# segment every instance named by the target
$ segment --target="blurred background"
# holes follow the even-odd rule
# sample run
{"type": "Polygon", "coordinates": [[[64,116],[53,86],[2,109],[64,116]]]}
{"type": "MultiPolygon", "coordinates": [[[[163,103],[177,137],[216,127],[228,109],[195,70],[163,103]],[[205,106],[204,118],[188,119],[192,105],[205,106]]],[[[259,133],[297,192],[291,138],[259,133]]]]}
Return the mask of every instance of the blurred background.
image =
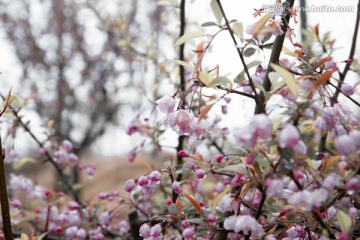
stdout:
{"type": "MultiPolygon", "coordinates": [[[[140,145],[143,138],[137,135],[129,136],[125,133],[126,127],[135,119],[150,121],[154,125],[160,118],[154,110],[155,106],[154,101],[164,95],[174,93],[179,85],[177,69],[171,61],[178,58],[177,51],[173,46],[179,34],[178,0],[145,1],[137,0],[0,0],[0,85],[0,91],[4,96],[12,86],[12,93],[22,99],[31,98],[26,106],[20,112],[32,131],[41,139],[45,140],[49,137],[58,141],[69,139],[74,145],[75,152],[83,161],[96,162],[118,159],[127,164],[125,155],[135,146],[140,145]],[[51,131],[43,131],[50,122],[52,126],[51,131]]],[[[306,12],[307,24],[320,24],[320,34],[324,36],[329,30],[331,36],[336,39],[336,51],[333,55],[337,62],[344,61],[348,57],[355,21],[357,0],[340,1],[330,0],[307,0],[306,5],[354,6],[354,12],[306,12]]],[[[219,34],[213,43],[210,54],[204,60],[205,65],[214,66],[218,63],[222,73],[234,77],[239,73],[239,61],[228,34],[219,34]]],[[[254,9],[273,2],[269,0],[245,1],[223,0],[224,9],[229,19],[236,19],[242,22],[245,28],[256,21],[252,15],[254,9]]],[[[186,4],[187,31],[201,30],[200,24],[215,20],[210,8],[210,0],[188,0],[186,4]]],[[[252,114],[253,103],[240,98],[230,104],[229,114],[222,124],[227,127],[238,127],[244,117],[252,114]],[[242,111],[231,111],[241,107],[242,111]]],[[[9,137],[4,139],[5,147],[16,149],[20,155],[28,155],[37,150],[36,145],[24,131],[19,130],[15,138],[9,137]]],[[[168,149],[172,154],[177,144],[177,136],[170,130],[161,140],[168,145],[168,149]]],[[[190,60],[197,42],[192,40],[186,44],[185,53],[190,60]]],[[[301,40],[300,22],[295,28],[298,37],[297,42],[301,40]]],[[[351,82],[357,81],[358,75],[350,73],[348,77],[351,82]]],[[[211,27],[204,29],[208,33],[214,33],[216,29],[211,27]]],[[[358,59],[360,54],[358,50],[354,56],[358,59]]],[[[114,165],[110,163],[107,168],[111,169],[114,165]]],[[[220,112],[220,105],[214,112],[220,112]]],[[[298,6],[301,1],[295,1],[298,6]]]]}

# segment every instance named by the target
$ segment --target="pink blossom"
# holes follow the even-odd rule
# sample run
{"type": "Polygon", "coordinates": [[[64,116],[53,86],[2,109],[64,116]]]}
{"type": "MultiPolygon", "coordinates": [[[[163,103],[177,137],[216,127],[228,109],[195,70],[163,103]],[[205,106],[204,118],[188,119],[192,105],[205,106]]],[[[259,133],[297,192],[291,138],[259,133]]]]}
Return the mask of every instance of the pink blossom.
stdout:
{"type": "Polygon", "coordinates": [[[359,178],[355,177],[354,177],[350,179],[349,179],[346,184],[346,186],[347,190],[351,191],[355,191],[359,189],[360,189],[360,182],[359,178]]]}
{"type": "Polygon", "coordinates": [[[98,198],[101,200],[103,200],[107,199],[108,195],[107,193],[102,192],[98,194],[98,198]]]}
{"type": "Polygon", "coordinates": [[[106,212],[102,212],[99,217],[99,224],[104,227],[108,227],[111,223],[111,216],[109,212],[105,211],[106,212]]]}
{"type": "Polygon", "coordinates": [[[63,144],[64,149],[68,152],[72,152],[73,148],[73,144],[68,140],[64,140],[62,146],[63,144]]]}
{"type": "Polygon", "coordinates": [[[147,223],[143,224],[142,224],[139,231],[139,235],[144,238],[149,238],[150,236],[150,225],[147,223]]]}
{"type": "Polygon", "coordinates": [[[342,155],[346,156],[356,151],[356,146],[354,141],[350,135],[341,135],[336,138],[334,143],[337,151],[340,155],[342,155]]]}
{"type": "Polygon", "coordinates": [[[240,216],[236,216],[238,217],[233,216],[226,218],[224,222],[224,228],[228,230],[234,230],[236,234],[241,232],[244,235],[249,235],[253,238],[255,239],[264,234],[264,231],[262,227],[256,220],[256,219],[251,216],[247,215],[244,215],[240,216]]]}
{"type": "Polygon", "coordinates": [[[281,28],[281,27],[283,24],[281,19],[273,19],[275,20],[270,20],[268,24],[265,26],[267,31],[269,31],[271,32],[273,36],[278,36],[283,34],[284,33],[281,28]]]}
{"type": "Polygon", "coordinates": [[[154,226],[150,228],[150,236],[154,237],[155,238],[160,237],[162,233],[162,229],[160,224],[158,224],[154,225],[154,226]]]}
{"type": "Polygon", "coordinates": [[[175,107],[175,102],[174,98],[171,97],[166,95],[161,98],[157,100],[156,101],[157,107],[160,111],[164,113],[169,114],[173,112],[175,107]]]}
{"type": "Polygon", "coordinates": [[[287,124],[281,131],[279,134],[279,146],[282,148],[287,148],[285,147],[291,148],[293,149],[295,153],[304,154],[305,154],[307,148],[304,142],[300,139],[300,135],[296,127],[290,124],[287,124]]]}
{"type": "Polygon", "coordinates": [[[223,159],[223,155],[218,155],[217,157],[216,155],[215,162],[217,163],[221,163],[223,159]]]}
{"type": "Polygon", "coordinates": [[[268,197],[272,197],[276,199],[277,199],[281,198],[283,194],[284,186],[282,180],[278,179],[267,179],[265,184],[267,188],[266,189],[267,195],[268,197]]]}
{"type": "Polygon", "coordinates": [[[304,190],[293,195],[288,199],[288,204],[294,205],[298,207],[304,211],[310,211],[315,207],[319,207],[325,202],[329,195],[329,192],[323,188],[319,188],[321,189],[317,189],[312,192],[308,191],[309,190],[304,190]]]}

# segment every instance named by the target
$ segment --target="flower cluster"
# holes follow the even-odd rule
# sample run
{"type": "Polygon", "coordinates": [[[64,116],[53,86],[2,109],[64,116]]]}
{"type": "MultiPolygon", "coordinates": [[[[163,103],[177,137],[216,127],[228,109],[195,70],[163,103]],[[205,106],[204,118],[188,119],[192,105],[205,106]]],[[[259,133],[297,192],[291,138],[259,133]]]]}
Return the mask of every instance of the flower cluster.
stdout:
{"type": "Polygon", "coordinates": [[[167,114],[163,121],[164,125],[169,128],[176,132],[180,135],[184,135],[189,136],[200,139],[207,133],[211,133],[211,127],[209,123],[204,119],[200,119],[188,111],[181,109],[175,111],[175,99],[169,96],[164,96],[156,101],[159,110],[164,113],[167,114]]]}
{"type": "Polygon", "coordinates": [[[263,114],[259,114],[254,116],[250,119],[250,123],[246,126],[234,132],[234,137],[239,146],[244,147],[250,147],[254,146],[257,142],[257,138],[265,139],[271,136],[272,130],[272,124],[271,120],[265,115],[263,114]]]}

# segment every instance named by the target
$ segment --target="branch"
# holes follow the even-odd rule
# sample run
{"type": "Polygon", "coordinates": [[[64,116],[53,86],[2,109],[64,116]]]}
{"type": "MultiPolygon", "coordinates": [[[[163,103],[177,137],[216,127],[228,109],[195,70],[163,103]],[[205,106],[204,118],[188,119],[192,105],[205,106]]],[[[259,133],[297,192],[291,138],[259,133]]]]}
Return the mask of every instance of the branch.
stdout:
{"type": "MultiPolygon", "coordinates": [[[[254,96],[256,103],[257,107],[259,107],[260,112],[264,112],[265,114],[265,107],[264,102],[258,94],[256,90],[255,85],[250,75],[249,70],[245,62],[245,61],[244,57],[239,48],[236,48],[237,52],[239,56],[243,66],[246,74],[249,80],[249,83],[251,88],[254,93],[255,96],[254,96]]],[[[224,18],[227,28],[235,46],[239,46],[238,45],[233,32],[230,26],[230,24],[227,18],[223,8],[220,0],[217,0],[217,2],[221,11],[222,15],[224,18]]]]}
{"type": "Polygon", "coordinates": [[[9,208],[9,203],[6,185],[6,181],[4,165],[4,155],[2,151],[1,136],[0,137],[0,187],[0,193],[1,209],[2,215],[3,227],[5,236],[5,240],[6,239],[10,240],[13,239],[11,223],[11,218],[9,208]]]}
{"type": "MultiPolygon", "coordinates": [[[[285,34],[287,30],[289,19],[290,21],[290,15],[288,12],[287,14],[283,20],[282,31],[284,32],[283,34],[276,37],[273,46],[271,54],[263,83],[263,88],[264,86],[265,91],[269,91],[271,87],[271,83],[269,77],[269,73],[273,71],[270,65],[270,63],[277,63],[279,62],[279,58],[283,47],[283,45],[285,38],[285,34]]],[[[262,106],[257,105],[255,110],[255,114],[259,113],[264,112],[262,108],[265,108],[265,106],[262,106]]],[[[295,0],[287,0],[288,5],[289,3],[289,8],[292,8],[295,0]]],[[[260,95],[261,100],[263,105],[265,101],[265,97],[263,92],[261,92],[260,95]]]]}
{"type": "MultiPolygon", "coordinates": [[[[180,26],[179,37],[183,36],[185,32],[186,21],[185,18],[185,0],[181,0],[180,7],[180,26]]],[[[177,165],[182,165],[183,161],[181,157],[177,154],[179,151],[183,149],[183,147],[185,140],[185,136],[179,136],[178,139],[178,145],[176,149],[177,151],[176,155],[177,157],[176,161],[177,165]]],[[[180,65],[179,67],[180,75],[180,82],[181,90],[180,90],[183,94],[185,91],[185,71],[184,66],[180,65]]],[[[179,47],[179,59],[184,62],[184,50],[185,44],[181,44],[179,47]]],[[[182,176],[181,174],[178,174],[177,179],[177,181],[180,181],[182,176]]],[[[185,105],[185,99],[184,103],[179,107],[183,109],[185,105]]]]}

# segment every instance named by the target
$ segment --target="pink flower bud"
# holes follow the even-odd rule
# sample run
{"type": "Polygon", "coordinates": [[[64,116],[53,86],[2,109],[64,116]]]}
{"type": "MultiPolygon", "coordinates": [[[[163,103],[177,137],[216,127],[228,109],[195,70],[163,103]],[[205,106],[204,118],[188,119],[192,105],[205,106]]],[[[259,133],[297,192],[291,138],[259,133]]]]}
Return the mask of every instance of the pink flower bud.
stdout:
{"type": "Polygon", "coordinates": [[[149,181],[147,177],[145,176],[140,176],[138,179],[138,183],[140,186],[144,186],[148,184],[149,181]]]}
{"type": "Polygon", "coordinates": [[[181,157],[186,157],[187,155],[185,150],[181,150],[178,152],[178,156],[181,157]]]}
{"type": "Polygon", "coordinates": [[[174,181],[172,185],[172,189],[175,193],[180,194],[182,193],[182,189],[180,183],[176,181],[174,181]]]}
{"type": "Polygon", "coordinates": [[[58,226],[57,226],[55,230],[57,234],[61,234],[63,231],[62,227],[58,226]]]}
{"type": "Polygon", "coordinates": [[[223,156],[222,155],[218,155],[215,159],[215,160],[217,163],[221,163],[223,159],[223,156]]]}
{"type": "Polygon", "coordinates": [[[209,223],[213,223],[216,222],[216,215],[214,213],[210,213],[207,218],[207,220],[209,223]]]}
{"type": "Polygon", "coordinates": [[[342,93],[347,96],[350,96],[354,94],[354,90],[352,86],[348,84],[342,84],[341,89],[342,93]]]}
{"type": "Polygon", "coordinates": [[[182,221],[181,224],[182,228],[186,229],[187,228],[189,227],[189,222],[186,220],[182,221]]]}
{"type": "Polygon", "coordinates": [[[102,192],[98,194],[98,198],[101,200],[106,200],[108,196],[108,195],[109,194],[102,192]]]}
{"type": "Polygon", "coordinates": [[[149,179],[154,182],[160,181],[161,177],[161,173],[158,171],[154,171],[149,174],[149,179]]]}
{"type": "Polygon", "coordinates": [[[133,179],[130,179],[126,181],[124,185],[124,188],[126,192],[131,192],[137,185],[133,179]]]}
{"type": "Polygon", "coordinates": [[[68,152],[72,152],[73,148],[73,144],[68,140],[64,140],[63,142],[63,146],[66,151],[68,152]]]}
{"type": "Polygon", "coordinates": [[[193,229],[189,228],[187,228],[182,232],[182,236],[186,239],[193,239],[194,237],[194,233],[193,229]]]}
{"type": "Polygon", "coordinates": [[[198,179],[202,179],[206,176],[206,172],[204,170],[200,169],[198,169],[197,171],[196,169],[195,175],[198,179]]]}
{"type": "Polygon", "coordinates": [[[38,151],[39,155],[44,156],[46,154],[46,150],[44,148],[40,148],[38,151]]]}

